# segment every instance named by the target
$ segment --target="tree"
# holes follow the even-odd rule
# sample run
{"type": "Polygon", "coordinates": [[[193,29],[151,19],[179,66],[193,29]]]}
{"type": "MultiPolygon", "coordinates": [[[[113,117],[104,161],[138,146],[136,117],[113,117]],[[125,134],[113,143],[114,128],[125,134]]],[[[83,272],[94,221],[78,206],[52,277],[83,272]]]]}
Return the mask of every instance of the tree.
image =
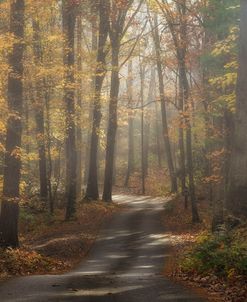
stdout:
{"type": "Polygon", "coordinates": [[[233,144],[232,147],[230,165],[230,171],[228,187],[227,202],[227,207],[230,212],[239,217],[247,217],[247,204],[246,200],[247,188],[247,172],[246,174],[247,160],[246,156],[247,148],[247,130],[246,132],[247,122],[246,116],[247,108],[247,58],[247,39],[246,35],[247,21],[247,1],[241,0],[241,4],[240,29],[239,52],[238,64],[239,66],[236,92],[237,96],[236,101],[236,112],[234,124],[233,144]]]}
{"type": "MultiPolygon", "coordinates": [[[[48,197],[48,188],[47,171],[47,167],[45,139],[45,130],[44,107],[44,89],[43,85],[44,83],[44,79],[39,77],[36,81],[36,95],[33,101],[33,105],[35,110],[36,130],[37,141],[39,157],[39,168],[40,190],[40,195],[41,199],[47,201],[48,197]]],[[[36,66],[42,67],[43,61],[43,54],[41,42],[40,31],[39,24],[37,20],[33,20],[33,48],[36,66]]]]}
{"type": "Polygon", "coordinates": [[[81,77],[82,69],[82,20],[81,15],[77,15],[77,29],[76,27],[77,34],[77,71],[78,73],[77,78],[78,76],[77,85],[77,120],[76,135],[77,163],[77,198],[79,199],[81,198],[82,190],[82,148],[83,144],[82,137],[82,81],[81,77]]]}
{"type": "Polygon", "coordinates": [[[128,187],[129,183],[129,179],[134,168],[134,117],[133,112],[131,108],[133,104],[133,61],[129,59],[128,68],[127,91],[128,99],[128,164],[124,187],[128,187]]]}
{"type": "Polygon", "coordinates": [[[171,192],[176,192],[177,190],[177,180],[175,171],[173,161],[170,143],[168,127],[166,106],[165,91],[164,83],[162,66],[161,49],[159,33],[158,25],[157,16],[155,16],[154,25],[152,25],[153,31],[153,38],[155,46],[156,62],[158,75],[159,89],[161,106],[162,118],[163,134],[165,145],[167,161],[169,170],[171,185],[171,192]]]}
{"type": "Polygon", "coordinates": [[[185,193],[185,169],[184,160],[185,149],[186,147],[187,163],[187,170],[189,182],[189,193],[191,202],[192,214],[192,221],[195,223],[199,222],[199,216],[197,208],[196,201],[194,178],[193,156],[192,145],[192,137],[191,114],[190,88],[187,75],[186,57],[188,48],[187,29],[187,0],[183,0],[175,3],[175,13],[171,8],[168,2],[164,0],[160,4],[159,0],[155,0],[161,9],[168,24],[174,44],[178,66],[179,74],[179,108],[183,118],[183,108],[186,114],[184,121],[186,129],[185,137],[186,135],[185,145],[187,146],[184,148],[184,138],[183,130],[180,128],[179,135],[180,156],[181,172],[181,182],[184,195],[185,193]],[[176,10],[178,14],[178,29],[176,29],[177,20],[176,16],[176,10]]]}
{"type": "Polygon", "coordinates": [[[23,41],[24,35],[24,24],[25,0],[17,0],[11,2],[10,13],[10,25],[9,30],[15,39],[12,50],[9,56],[9,65],[10,69],[8,79],[8,101],[9,115],[7,123],[6,145],[5,162],[4,173],[3,194],[4,198],[1,205],[0,228],[0,246],[16,247],[19,245],[18,234],[19,201],[20,193],[21,161],[21,149],[22,127],[23,91],[23,61],[24,45],[23,41]]]}
{"type": "Polygon", "coordinates": [[[97,200],[99,198],[98,183],[98,174],[97,161],[99,138],[99,132],[101,120],[101,95],[102,87],[106,72],[106,56],[107,54],[106,45],[109,29],[109,5],[108,1],[101,0],[99,3],[99,33],[98,42],[97,59],[95,75],[94,99],[93,108],[93,118],[92,125],[91,144],[90,148],[89,169],[87,186],[85,199],[93,200],[97,200]]]}
{"type": "MultiPolygon", "coordinates": [[[[145,182],[146,178],[145,155],[145,135],[144,133],[145,129],[145,124],[144,109],[145,111],[144,104],[144,97],[145,81],[146,67],[143,61],[142,62],[139,56],[140,78],[140,94],[141,114],[141,161],[141,193],[144,194],[145,194],[145,182]]],[[[140,52],[140,48],[139,46],[139,50],[140,52]]]]}
{"type": "Polygon", "coordinates": [[[66,215],[66,219],[70,219],[75,213],[76,194],[77,168],[76,157],[77,159],[76,146],[76,136],[75,113],[75,77],[74,73],[75,55],[75,23],[76,25],[75,9],[74,5],[68,0],[64,0],[62,9],[63,11],[63,21],[64,43],[64,55],[65,77],[64,100],[66,108],[66,134],[65,138],[66,152],[66,192],[67,202],[66,215]]]}
{"type": "Polygon", "coordinates": [[[111,47],[111,87],[110,91],[109,114],[107,134],[106,154],[105,169],[104,180],[103,201],[112,201],[112,191],[113,169],[114,163],[115,143],[117,128],[117,111],[119,88],[120,84],[119,77],[119,54],[121,45],[121,41],[128,28],[129,24],[124,28],[125,20],[129,9],[133,2],[133,0],[129,0],[122,3],[122,2],[118,0],[113,0],[111,8],[111,18],[110,23],[109,32],[111,47]]]}

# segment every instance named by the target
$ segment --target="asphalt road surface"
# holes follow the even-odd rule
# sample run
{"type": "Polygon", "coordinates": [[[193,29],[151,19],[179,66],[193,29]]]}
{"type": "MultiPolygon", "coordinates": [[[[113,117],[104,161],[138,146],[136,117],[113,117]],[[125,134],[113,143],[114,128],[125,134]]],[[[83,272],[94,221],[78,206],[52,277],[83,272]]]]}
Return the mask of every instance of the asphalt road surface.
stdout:
{"type": "Polygon", "coordinates": [[[42,302],[59,301],[106,302],[154,302],[177,301],[205,301],[204,299],[179,285],[165,279],[161,274],[168,252],[169,239],[164,233],[160,220],[160,215],[165,201],[159,198],[116,195],[113,199],[122,204],[126,204],[126,208],[115,215],[103,229],[88,258],[75,270],[63,275],[50,275],[22,277],[5,282],[0,287],[0,302],[38,301],[42,302]]]}

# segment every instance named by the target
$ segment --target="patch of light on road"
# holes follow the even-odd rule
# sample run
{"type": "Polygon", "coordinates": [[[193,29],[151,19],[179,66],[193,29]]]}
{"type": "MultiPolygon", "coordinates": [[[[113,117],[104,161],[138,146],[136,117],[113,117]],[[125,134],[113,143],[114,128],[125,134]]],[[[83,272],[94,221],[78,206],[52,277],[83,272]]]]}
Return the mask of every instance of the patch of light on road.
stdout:
{"type": "MultiPolygon", "coordinates": [[[[102,288],[97,288],[85,290],[80,290],[76,291],[74,295],[77,296],[100,296],[100,297],[112,294],[117,294],[133,290],[135,290],[143,288],[143,286],[139,285],[134,285],[130,286],[126,286],[115,288],[110,287],[102,288]]],[[[67,293],[69,294],[65,294],[65,296],[67,295],[71,296],[71,293],[67,293]]]]}

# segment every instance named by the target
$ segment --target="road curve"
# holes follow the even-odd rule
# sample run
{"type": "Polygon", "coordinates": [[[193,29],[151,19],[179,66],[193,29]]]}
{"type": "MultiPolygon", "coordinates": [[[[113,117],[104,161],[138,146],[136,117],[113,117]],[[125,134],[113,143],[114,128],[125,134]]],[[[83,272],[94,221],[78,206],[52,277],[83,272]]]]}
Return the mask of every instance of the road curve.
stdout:
{"type": "Polygon", "coordinates": [[[18,302],[22,301],[29,302],[69,301],[92,302],[148,302],[183,301],[201,302],[206,300],[197,296],[181,286],[165,279],[160,273],[163,268],[166,255],[166,247],[169,243],[168,237],[164,234],[160,219],[160,215],[165,201],[160,198],[115,195],[114,200],[128,207],[116,214],[110,222],[103,229],[88,258],[75,270],[63,275],[50,275],[22,277],[3,283],[0,287],[0,302],[18,302]]]}

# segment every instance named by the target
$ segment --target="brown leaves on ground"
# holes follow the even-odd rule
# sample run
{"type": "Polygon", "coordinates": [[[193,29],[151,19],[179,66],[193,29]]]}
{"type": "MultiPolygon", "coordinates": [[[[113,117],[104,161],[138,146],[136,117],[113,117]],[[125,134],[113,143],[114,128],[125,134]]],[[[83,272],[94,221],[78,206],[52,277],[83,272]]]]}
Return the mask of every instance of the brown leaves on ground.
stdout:
{"type": "MultiPolygon", "coordinates": [[[[200,234],[208,230],[212,216],[209,202],[202,199],[198,202],[198,207],[201,220],[200,224],[193,225],[191,222],[191,209],[185,210],[184,205],[183,197],[174,197],[165,207],[162,219],[166,232],[170,233],[170,237],[172,244],[172,255],[166,264],[164,271],[165,275],[176,281],[181,282],[186,286],[192,287],[197,291],[208,297],[209,301],[243,302],[247,301],[247,288],[246,277],[240,276],[234,274],[227,279],[210,274],[200,274],[197,272],[191,272],[187,273],[182,270],[180,266],[180,260],[187,251],[190,250],[200,234]]],[[[239,231],[242,237],[243,237],[243,232],[239,231]]]]}
{"type": "Polygon", "coordinates": [[[44,256],[34,251],[21,248],[19,249],[14,249],[0,250],[0,277],[4,277],[20,275],[28,275],[38,273],[42,273],[53,272],[59,270],[64,270],[68,268],[64,262],[44,256]]]}
{"type": "Polygon", "coordinates": [[[57,210],[54,216],[49,216],[46,212],[38,211],[35,208],[26,206],[21,209],[20,229],[21,233],[20,239],[21,243],[21,248],[15,249],[0,250],[0,278],[16,275],[24,275],[50,273],[60,273],[69,270],[82,260],[83,257],[87,254],[95,240],[102,224],[110,218],[112,213],[117,210],[117,206],[113,204],[106,204],[102,202],[92,202],[88,203],[82,203],[78,206],[76,218],[70,221],[64,221],[64,210],[57,210]]]}
{"type": "Polygon", "coordinates": [[[206,275],[202,275],[194,273],[195,274],[188,274],[181,272],[178,268],[169,276],[176,280],[181,281],[188,285],[192,287],[196,287],[204,290],[207,294],[209,301],[214,301],[237,302],[245,302],[247,295],[247,289],[246,278],[243,276],[235,276],[234,278],[226,280],[218,277],[212,274],[206,275]]]}
{"type": "Polygon", "coordinates": [[[112,204],[108,205],[102,202],[91,202],[89,203],[82,203],[77,210],[77,214],[76,219],[66,222],[64,219],[64,215],[63,211],[58,211],[55,219],[48,226],[43,226],[36,234],[35,238],[29,234],[22,243],[30,248],[35,250],[44,255],[66,262],[67,265],[74,266],[82,258],[86,255],[95,239],[101,226],[105,219],[109,218],[110,216],[117,208],[112,204]]]}

